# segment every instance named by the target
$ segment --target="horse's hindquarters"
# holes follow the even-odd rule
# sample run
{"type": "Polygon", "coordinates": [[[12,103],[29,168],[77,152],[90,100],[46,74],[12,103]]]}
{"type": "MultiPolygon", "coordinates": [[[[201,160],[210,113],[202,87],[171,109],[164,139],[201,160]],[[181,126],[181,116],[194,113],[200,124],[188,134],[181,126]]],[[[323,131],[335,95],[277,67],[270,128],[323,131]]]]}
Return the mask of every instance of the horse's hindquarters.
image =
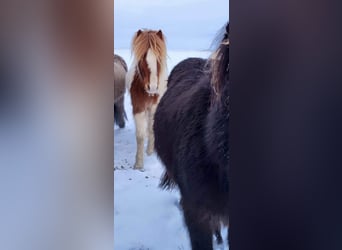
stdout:
{"type": "Polygon", "coordinates": [[[125,93],[125,82],[126,72],[124,68],[121,65],[114,63],[114,102],[117,102],[125,93]]]}

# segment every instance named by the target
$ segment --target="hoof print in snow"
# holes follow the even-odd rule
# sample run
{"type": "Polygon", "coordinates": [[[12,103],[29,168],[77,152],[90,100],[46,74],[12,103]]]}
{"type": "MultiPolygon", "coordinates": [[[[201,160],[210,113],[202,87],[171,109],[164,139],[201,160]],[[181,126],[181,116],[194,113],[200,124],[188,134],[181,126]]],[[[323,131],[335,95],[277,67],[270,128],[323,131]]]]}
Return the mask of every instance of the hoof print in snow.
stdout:
{"type": "Polygon", "coordinates": [[[144,177],[147,179],[150,177],[146,176],[144,177]]]}

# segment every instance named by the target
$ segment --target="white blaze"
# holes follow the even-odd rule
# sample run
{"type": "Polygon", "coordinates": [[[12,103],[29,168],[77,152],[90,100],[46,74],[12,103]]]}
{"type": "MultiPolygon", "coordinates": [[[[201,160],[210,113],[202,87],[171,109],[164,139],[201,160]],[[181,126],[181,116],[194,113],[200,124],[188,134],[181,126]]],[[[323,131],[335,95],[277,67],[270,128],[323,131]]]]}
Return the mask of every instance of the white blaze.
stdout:
{"type": "Polygon", "coordinates": [[[158,85],[158,75],[157,64],[157,60],[156,56],[150,48],[147,53],[146,60],[148,67],[150,70],[150,85],[149,83],[150,88],[149,92],[154,93],[158,92],[157,91],[158,85]]]}

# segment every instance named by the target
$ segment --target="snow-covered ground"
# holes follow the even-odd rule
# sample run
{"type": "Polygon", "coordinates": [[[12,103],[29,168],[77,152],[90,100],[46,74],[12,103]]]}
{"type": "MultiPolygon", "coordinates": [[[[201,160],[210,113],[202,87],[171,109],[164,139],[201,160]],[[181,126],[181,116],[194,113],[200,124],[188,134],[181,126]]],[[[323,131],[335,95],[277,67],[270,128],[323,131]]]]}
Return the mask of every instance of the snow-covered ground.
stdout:
{"type": "MultiPolygon", "coordinates": [[[[133,170],[133,166],[135,158],[136,145],[135,138],[135,128],[132,116],[132,110],[130,98],[126,93],[125,107],[128,118],[125,129],[119,129],[116,125],[114,128],[114,235],[114,250],[191,250],[190,242],[179,205],[179,194],[177,190],[171,192],[162,190],[158,186],[163,170],[163,166],[154,153],[152,156],[145,155],[144,167],[146,168],[144,172],[133,170]]],[[[200,57],[207,58],[210,53],[206,51],[168,51],[168,67],[169,71],[179,62],[184,59],[190,57],[200,57]]],[[[115,50],[115,53],[123,57],[129,66],[132,60],[129,50],[115,50]]],[[[224,238],[227,232],[224,229],[221,234],[224,238]]],[[[215,249],[226,250],[221,246],[216,246],[215,249]]]]}

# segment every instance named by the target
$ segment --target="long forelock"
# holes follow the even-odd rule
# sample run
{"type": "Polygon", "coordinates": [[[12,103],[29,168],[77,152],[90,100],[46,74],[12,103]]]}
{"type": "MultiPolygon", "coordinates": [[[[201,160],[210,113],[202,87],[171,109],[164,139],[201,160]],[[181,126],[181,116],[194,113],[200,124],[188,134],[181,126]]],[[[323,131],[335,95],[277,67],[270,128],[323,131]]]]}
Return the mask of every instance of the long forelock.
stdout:
{"type": "Polygon", "coordinates": [[[136,60],[139,61],[145,59],[147,53],[150,48],[155,55],[157,60],[160,65],[164,65],[166,60],[166,48],[164,35],[162,39],[158,36],[156,32],[148,30],[143,30],[140,34],[136,33],[133,39],[132,44],[132,51],[136,60]]]}

